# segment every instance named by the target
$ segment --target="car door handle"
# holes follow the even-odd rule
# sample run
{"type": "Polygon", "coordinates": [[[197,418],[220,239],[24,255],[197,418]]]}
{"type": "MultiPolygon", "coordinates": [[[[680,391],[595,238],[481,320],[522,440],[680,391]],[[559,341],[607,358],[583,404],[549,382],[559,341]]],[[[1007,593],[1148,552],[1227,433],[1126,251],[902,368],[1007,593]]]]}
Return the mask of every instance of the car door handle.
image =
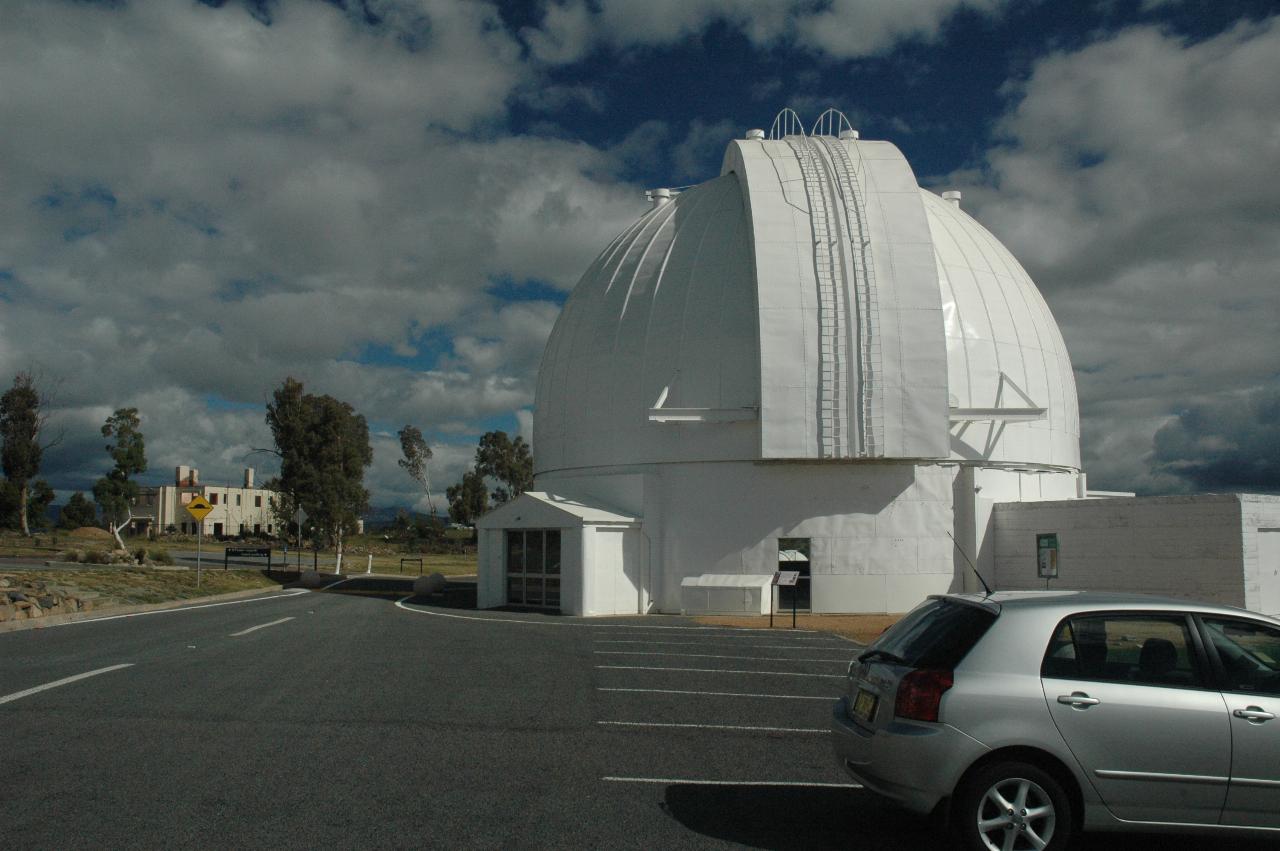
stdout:
{"type": "Polygon", "coordinates": [[[1237,709],[1232,712],[1235,717],[1244,719],[1251,722],[1255,722],[1259,723],[1272,720],[1276,717],[1274,713],[1268,712],[1256,706],[1250,706],[1245,709],[1237,709]]]}
{"type": "Polygon", "coordinates": [[[1057,702],[1066,705],[1070,705],[1076,708],[1083,708],[1100,704],[1100,699],[1091,697],[1082,692],[1075,692],[1069,695],[1061,695],[1057,697],[1057,702]]]}

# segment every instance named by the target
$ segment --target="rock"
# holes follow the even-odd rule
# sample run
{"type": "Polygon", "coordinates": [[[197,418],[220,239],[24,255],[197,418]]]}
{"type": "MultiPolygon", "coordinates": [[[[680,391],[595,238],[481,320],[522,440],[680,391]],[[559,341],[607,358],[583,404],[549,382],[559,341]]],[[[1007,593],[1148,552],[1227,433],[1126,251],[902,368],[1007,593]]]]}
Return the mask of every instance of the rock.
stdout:
{"type": "Polygon", "coordinates": [[[39,597],[37,601],[40,606],[45,609],[49,609],[53,608],[59,604],[59,601],[51,595],[46,595],[39,597]]]}
{"type": "Polygon", "coordinates": [[[29,619],[41,618],[45,613],[41,607],[34,603],[29,603],[24,615],[29,619]]]}
{"type": "Polygon", "coordinates": [[[442,592],[447,584],[445,579],[441,573],[434,573],[432,575],[420,576],[415,579],[413,585],[413,591],[415,596],[426,596],[442,592]]]}
{"type": "Polygon", "coordinates": [[[5,622],[11,620],[15,614],[14,608],[6,602],[0,602],[0,622],[5,622]]]}
{"type": "Polygon", "coordinates": [[[10,580],[6,577],[0,577],[0,588],[7,588],[11,586],[10,580]]]}
{"type": "Polygon", "coordinates": [[[82,599],[80,602],[80,611],[88,611],[92,609],[94,604],[92,600],[82,599]]]}
{"type": "Polygon", "coordinates": [[[8,600],[15,603],[28,601],[27,595],[20,591],[9,591],[7,594],[8,600]]]}

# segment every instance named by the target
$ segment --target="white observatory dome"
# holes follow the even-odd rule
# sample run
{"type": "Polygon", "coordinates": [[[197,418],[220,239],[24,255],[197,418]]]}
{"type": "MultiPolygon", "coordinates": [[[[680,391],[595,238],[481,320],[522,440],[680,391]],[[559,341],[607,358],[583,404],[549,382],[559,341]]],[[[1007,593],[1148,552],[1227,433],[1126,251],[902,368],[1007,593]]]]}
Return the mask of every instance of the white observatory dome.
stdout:
{"type": "Polygon", "coordinates": [[[1032,280],[1002,243],[959,207],[958,193],[945,200],[920,187],[901,151],[887,142],[798,134],[765,139],[757,132],[728,146],[720,176],[680,193],[656,190],[653,207],[600,254],[573,291],[546,346],[538,381],[533,442],[537,474],[686,462],[759,461],[949,461],[988,467],[1070,472],[1080,467],[1078,411],[1072,368],[1060,331],[1032,280]]]}

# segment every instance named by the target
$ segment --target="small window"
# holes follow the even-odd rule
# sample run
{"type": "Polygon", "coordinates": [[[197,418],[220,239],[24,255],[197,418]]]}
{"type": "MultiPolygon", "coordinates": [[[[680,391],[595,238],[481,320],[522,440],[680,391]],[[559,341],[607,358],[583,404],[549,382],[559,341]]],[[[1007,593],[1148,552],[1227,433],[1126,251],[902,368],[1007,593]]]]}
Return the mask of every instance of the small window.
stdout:
{"type": "Polygon", "coordinates": [[[542,574],[544,566],[544,533],[539,530],[526,531],[525,544],[525,572],[529,574],[542,574]]]}
{"type": "Polygon", "coordinates": [[[262,499],[261,495],[256,495],[254,498],[254,507],[258,508],[262,508],[262,499]]]}
{"type": "MultiPolygon", "coordinates": [[[[545,532],[546,541],[545,572],[549,575],[558,575],[561,571],[561,532],[557,530],[549,530],[545,532]]],[[[555,603],[558,606],[558,579],[555,603]]],[[[550,597],[550,589],[547,596],[550,597]]],[[[549,600],[548,605],[552,604],[549,600]]]]}
{"type": "Polygon", "coordinates": [[[236,504],[237,506],[241,506],[241,499],[242,499],[241,495],[237,494],[236,497],[236,504]]]}
{"type": "Polygon", "coordinates": [[[520,531],[507,531],[507,574],[522,574],[524,570],[524,533],[520,531]]]}
{"type": "Polygon", "coordinates": [[[1042,676],[1049,678],[1090,680],[1177,687],[1200,687],[1202,682],[1186,619],[1180,615],[1162,616],[1126,615],[1094,615],[1072,618],[1062,624],[1051,641],[1042,664],[1042,676]]]}
{"type": "Polygon", "coordinates": [[[217,505],[219,502],[219,494],[215,492],[210,492],[210,505],[217,505]]]}
{"type": "Polygon", "coordinates": [[[1280,696],[1280,630],[1259,623],[1205,617],[1204,623],[1224,672],[1224,691],[1280,696]]]}

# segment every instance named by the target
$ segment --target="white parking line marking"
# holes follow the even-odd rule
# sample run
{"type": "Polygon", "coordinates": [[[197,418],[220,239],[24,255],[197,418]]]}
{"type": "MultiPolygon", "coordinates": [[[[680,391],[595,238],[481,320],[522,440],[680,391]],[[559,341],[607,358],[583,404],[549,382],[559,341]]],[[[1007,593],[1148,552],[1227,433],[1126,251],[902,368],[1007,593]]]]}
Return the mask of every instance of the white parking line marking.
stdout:
{"type": "MultiPolygon", "coordinates": [[[[618,624],[531,620],[511,618],[460,615],[415,608],[403,605],[414,596],[409,595],[396,602],[396,606],[404,610],[426,615],[438,617],[505,624],[524,624],[544,626],[581,627],[600,629],[676,630],[703,632],[729,632],[742,633],[767,631],[763,628],[734,627],[688,626],[637,624],[618,624]]],[[[813,632],[806,630],[797,630],[797,632],[813,632]]]]}
{"type": "Polygon", "coordinates": [[[773,635],[718,635],[704,641],[659,641],[655,639],[595,639],[596,644],[658,644],[681,645],[691,644],[702,645],[714,644],[718,641],[788,641],[787,645],[777,645],[785,648],[800,641],[816,641],[838,646],[842,646],[839,641],[830,637],[796,637],[790,640],[787,636],[773,635]]]}
{"type": "Polygon", "coordinates": [[[95,676],[133,666],[135,663],[124,663],[75,675],[8,695],[0,697],[0,704],[11,702],[31,695],[78,681],[95,676]]]}
{"type": "Polygon", "coordinates": [[[691,653],[677,653],[654,651],[609,651],[595,650],[594,654],[601,655],[656,656],[690,658],[732,659],[756,661],[781,661],[824,662],[838,664],[848,664],[849,658],[789,657],[746,657],[734,655],[701,654],[691,653]]]}
{"type": "Polygon", "coordinates": [[[847,674],[827,674],[767,671],[716,669],[682,668],[659,666],[632,666],[610,665],[596,665],[596,669],[635,670],[689,672],[713,673],[722,674],[736,674],[832,678],[845,679],[847,674]]]}
{"type": "Polygon", "coordinates": [[[815,728],[792,728],[760,726],[717,725],[705,724],[611,721],[597,721],[598,725],[632,727],[657,728],[679,728],[730,731],[788,733],[811,734],[828,734],[831,730],[815,728]]]}
{"type": "Polygon", "coordinates": [[[131,613],[107,616],[50,624],[43,628],[48,628],[101,622],[119,619],[185,612],[208,608],[259,602],[263,601],[293,597],[308,593],[306,589],[299,589],[289,593],[279,594],[263,597],[178,607],[174,608],[131,613]]]}
{"type": "Polygon", "coordinates": [[[294,617],[290,616],[278,620],[248,628],[238,632],[230,634],[230,637],[239,637],[253,632],[262,629],[284,623],[294,619],[294,617]]]}
{"type": "Polygon", "coordinates": [[[711,691],[629,688],[615,688],[597,687],[596,691],[613,692],[625,692],[713,696],[753,698],[794,699],[833,701],[835,697],[827,696],[792,695],[749,693],[735,693],[711,691]]]}
{"type": "Polygon", "coordinates": [[[863,785],[854,783],[810,782],[796,781],[751,781],[713,780],[678,778],[654,778],[605,776],[600,780],[608,782],[631,783],[725,786],[765,787],[763,786],[861,789],[863,785]]]}
{"type": "MultiPolygon", "coordinates": [[[[736,649],[774,649],[797,650],[821,650],[821,646],[792,644],[772,645],[767,644],[727,645],[720,645],[720,640],[736,638],[738,636],[719,636],[703,641],[664,641],[623,639],[595,639],[594,643],[600,645],[642,645],[663,646],[730,647],[736,649]]],[[[822,640],[833,646],[833,652],[838,651],[848,653],[848,648],[830,641],[822,640]]],[[[818,641],[818,639],[802,639],[806,641],[818,641]]]]}

